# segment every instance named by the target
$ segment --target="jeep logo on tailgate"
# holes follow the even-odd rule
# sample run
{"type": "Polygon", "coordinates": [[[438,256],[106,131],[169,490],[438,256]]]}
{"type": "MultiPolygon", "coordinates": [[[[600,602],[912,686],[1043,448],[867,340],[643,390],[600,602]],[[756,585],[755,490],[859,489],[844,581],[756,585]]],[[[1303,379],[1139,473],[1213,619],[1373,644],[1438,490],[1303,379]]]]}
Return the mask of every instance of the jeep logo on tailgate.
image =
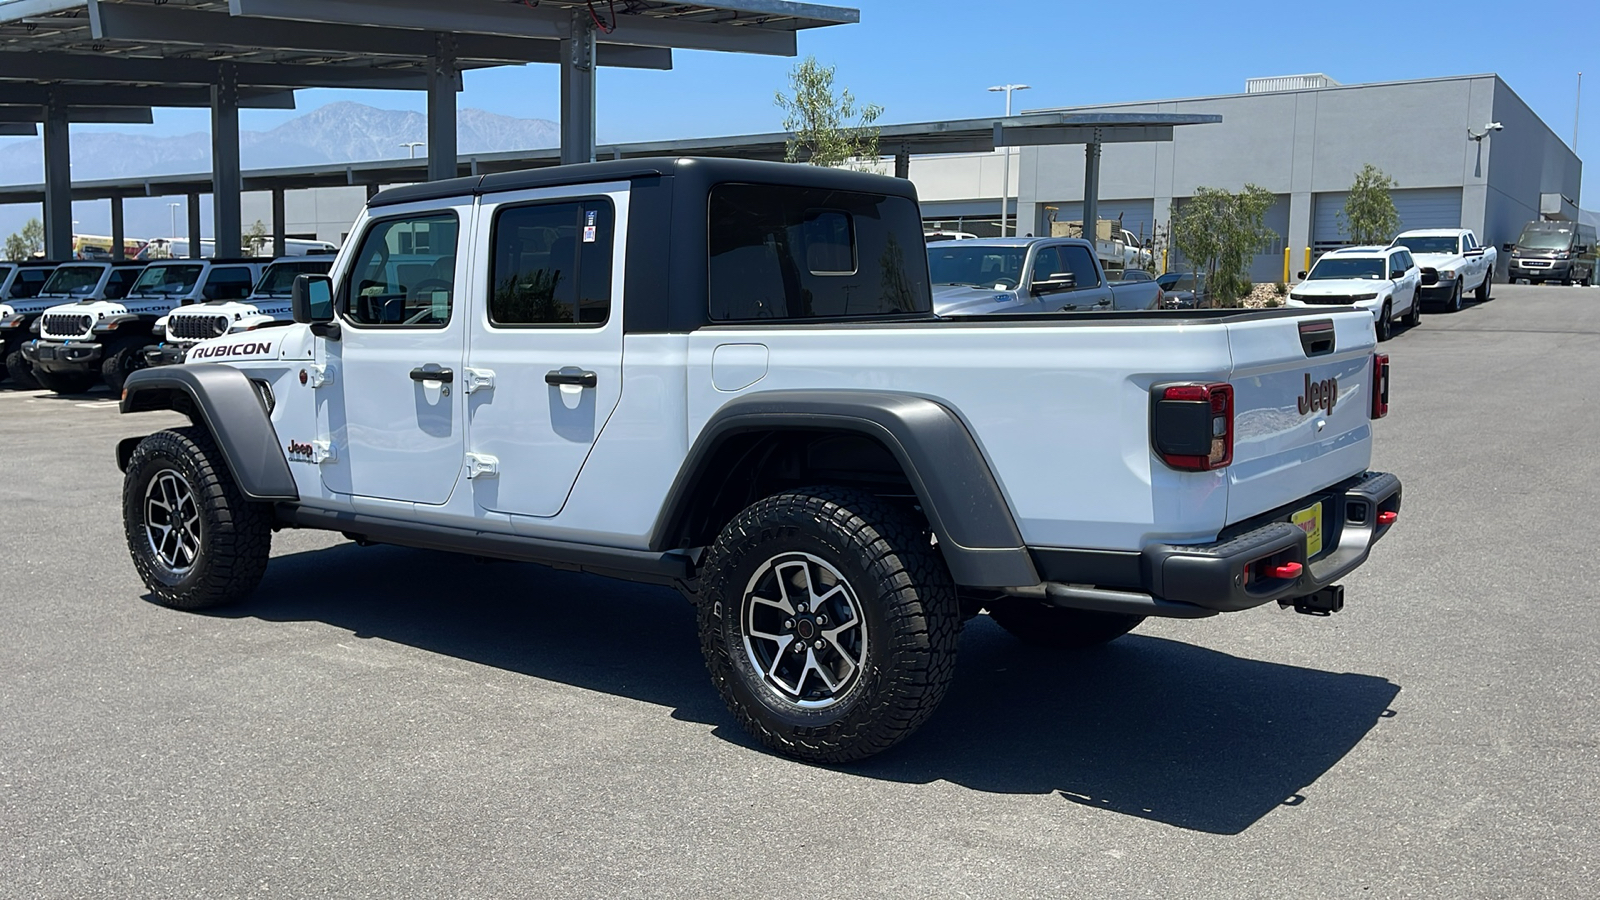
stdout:
{"type": "Polygon", "coordinates": [[[1298,409],[1300,414],[1304,415],[1319,409],[1331,411],[1337,403],[1338,389],[1336,377],[1313,382],[1308,372],[1305,376],[1305,387],[1303,393],[1298,399],[1298,409]]]}

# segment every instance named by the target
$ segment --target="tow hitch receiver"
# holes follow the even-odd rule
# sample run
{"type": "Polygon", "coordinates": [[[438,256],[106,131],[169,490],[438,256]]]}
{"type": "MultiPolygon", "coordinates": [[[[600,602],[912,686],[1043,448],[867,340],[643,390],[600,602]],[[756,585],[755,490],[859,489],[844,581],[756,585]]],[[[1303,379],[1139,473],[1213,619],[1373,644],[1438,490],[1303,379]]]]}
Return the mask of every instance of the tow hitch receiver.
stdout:
{"type": "Polygon", "coordinates": [[[1280,607],[1287,608],[1292,606],[1295,612],[1315,616],[1329,616],[1333,613],[1341,611],[1344,604],[1344,588],[1340,585],[1331,585],[1308,595],[1280,600],[1280,607]]]}

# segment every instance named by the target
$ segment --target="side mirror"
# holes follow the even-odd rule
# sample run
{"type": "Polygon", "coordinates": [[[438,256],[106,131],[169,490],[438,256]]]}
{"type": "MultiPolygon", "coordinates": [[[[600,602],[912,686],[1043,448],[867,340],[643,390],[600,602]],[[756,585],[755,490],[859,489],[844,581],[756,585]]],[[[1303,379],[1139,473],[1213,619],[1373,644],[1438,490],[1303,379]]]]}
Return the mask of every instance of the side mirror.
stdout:
{"type": "Polygon", "coordinates": [[[1032,284],[1030,289],[1033,294],[1043,294],[1071,290],[1076,287],[1075,274],[1070,272],[1064,273],[1052,273],[1047,279],[1035,280],[1032,284]]]}
{"type": "Polygon", "coordinates": [[[313,324],[331,322],[333,318],[332,283],[328,276],[316,274],[301,274],[296,277],[291,288],[291,308],[293,321],[302,324],[313,324]]]}
{"type": "Polygon", "coordinates": [[[1390,280],[1398,280],[1404,278],[1406,274],[1405,270],[1393,270],[1389,276],[1390,280]]]}
{"type": "Polygon", "coordinates": [[[1580,254],[1587,253],[1591,248],[1587,245],[1579,245],[1575,247],[1575,253],[1580,254]]]}
{"type": "Polygon", "coordinates": [[[1511,242],[1501,244],[1501,249],[1505,252],[1510,252],[1515,249],[1515,244],[1511,242]]]}
{"type": "Polygon", "coordinates": [[[1298,272],[1297,278],[1300,280],[1304,280],[1307,275],[1307,271],[1302,270],[1298,272]]]}

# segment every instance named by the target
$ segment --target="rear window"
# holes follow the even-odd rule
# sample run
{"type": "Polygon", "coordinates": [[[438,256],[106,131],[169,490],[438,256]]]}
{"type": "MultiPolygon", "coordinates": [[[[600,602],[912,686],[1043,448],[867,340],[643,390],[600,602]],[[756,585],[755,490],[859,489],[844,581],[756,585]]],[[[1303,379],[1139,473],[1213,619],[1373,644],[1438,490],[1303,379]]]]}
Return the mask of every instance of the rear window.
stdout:
{"type": "Polygon", "coordinates": [[[130,288],[141,272],[141,268],[129,267],[114,268],[107,281],[104,293],[107,300],[121,299],[126,296],[130,288]]]}
{"type": "Polygon", "coordinates": [[[709,204],[709,313],[715,321],[876,317],[930,312],[931,301],[917,205],[907,198],[822,189],[748,184],[724,184],[712,188],[709,204]]]}

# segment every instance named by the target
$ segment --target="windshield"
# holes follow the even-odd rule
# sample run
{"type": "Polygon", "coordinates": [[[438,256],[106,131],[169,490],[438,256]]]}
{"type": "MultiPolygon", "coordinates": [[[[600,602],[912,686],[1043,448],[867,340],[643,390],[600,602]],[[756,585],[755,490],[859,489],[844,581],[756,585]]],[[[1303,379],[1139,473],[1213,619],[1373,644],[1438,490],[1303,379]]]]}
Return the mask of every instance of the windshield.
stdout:
{"type": "Polygon", "coordinates": [[[1358,279],[1382,280],[1384,276],[1384,259],[1371,258],[1325,257],[1318,261],[1306,280],[1358,279]]]}
{"type": "Polygon", "coordinates": [[[983,288],[998,287],[1008,289],[1017,287],[1027,251],[1026,247],[986,246],[975,246],[967,242],[949,242],[929,245],[928,250],[931,282],[938,285],[964,285],[983,288]]]}
{"type": "Polygon", "coordinates": [[[1402,236],[1396,239],[1393,246],[1404,247],[1415,254],[1427,253],[1432,254],[1456,254],[1458,245],[1456,237],[1449,236],[1413,237],[1402,236]]]}
{"type": "Polygon", "coordinates": [[[1537,229],[1528,228],[1524,231],[1517,241],[1518,248],[1523,249],[1554,250],[1567,250],[1573,242],[1573,233],[1571,229],[1537,229]]]}
{"type": "Polygon", "coordinates": [[[24,268],[16,275],[10,291],[11,297],[17,299],[26,299],[36,297],[54,269],[42,268],[24,268]]]}
{"type": "Polygon", "coordinates": [[[296,278],[301,274],[314,273],[326,273],[331,265],[331,259],[324,263],[295,262],[291,263],[276,263],[268,266],[255,288],[255,293],[266,295],[289,295],[296,278]]]}
{"type": "Polygon", "coordinates": [[[197,264],[184,265],[153,265],[146,268],[130,290],[129,294],[161,294],[172,295],[185,294],[192,290],[204,266],[197,264]]]}
{"type": "Polygon", "coordinates": [[[104,270],[102,266],[69,266],[58,267],[44,284],[40,292],[44,295],[59,296],[86,296],[92,293],[99,282],[104,270]]]}
{"type": "Polygon", "coordinates": [[[1203,284],[1203,277],[1192,273],[1174,273],[1165,273],[1155,280],[1165,291],[1194,291],[1197,279],[1203,284]]]}

